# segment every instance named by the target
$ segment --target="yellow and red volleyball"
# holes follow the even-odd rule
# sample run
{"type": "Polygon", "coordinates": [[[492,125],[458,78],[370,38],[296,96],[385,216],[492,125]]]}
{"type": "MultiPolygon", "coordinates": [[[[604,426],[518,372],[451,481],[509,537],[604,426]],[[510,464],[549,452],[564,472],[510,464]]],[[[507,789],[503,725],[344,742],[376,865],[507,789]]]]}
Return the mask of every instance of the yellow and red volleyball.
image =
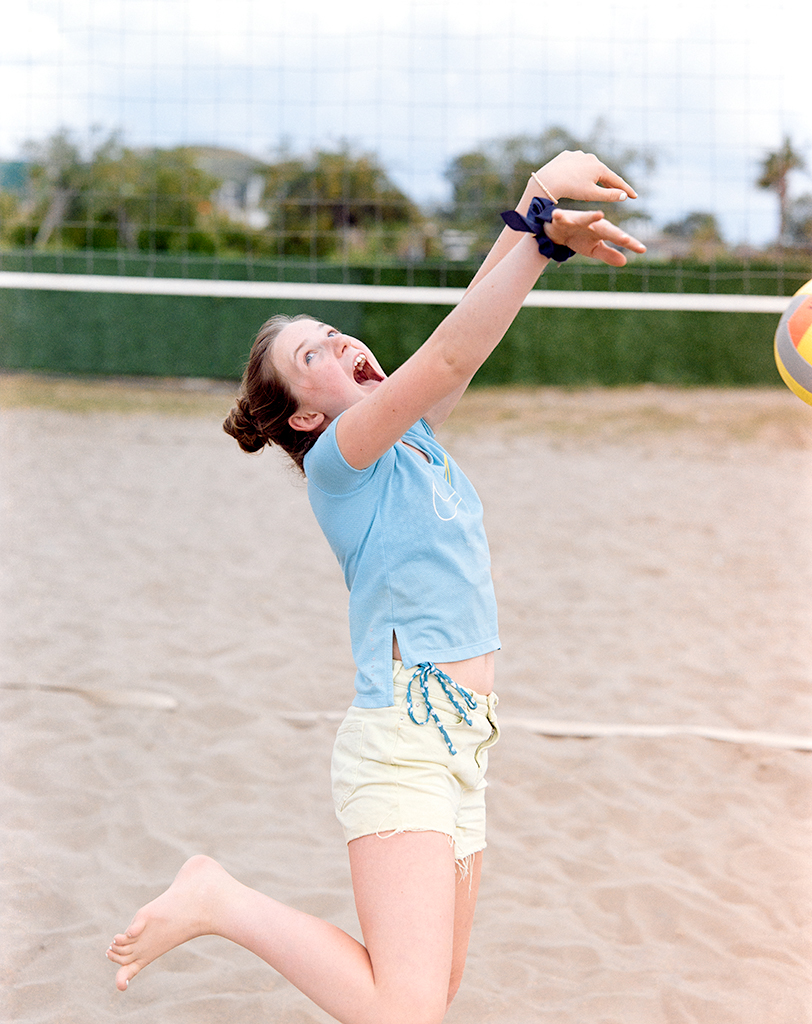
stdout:
{"type": "Polygon", "coordinates": [[[801,399],[812,405],[812,281],[809,281],[796,292],[782,316],[775,335],[774,352],[776,364],[780,374],[787,386],[801,399]]]}

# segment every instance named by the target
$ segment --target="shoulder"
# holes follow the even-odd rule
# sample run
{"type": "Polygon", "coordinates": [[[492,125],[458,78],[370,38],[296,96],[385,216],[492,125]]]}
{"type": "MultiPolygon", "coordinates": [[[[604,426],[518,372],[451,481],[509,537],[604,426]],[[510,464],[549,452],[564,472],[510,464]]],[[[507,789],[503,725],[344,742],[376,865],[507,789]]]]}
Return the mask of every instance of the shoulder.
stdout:
{"type": "MultiPolygon", "coordinates": [[[[348,494],[365,486],[372,480],[381,481],[397,464],[394,446],[389,449],[370,466],[361,470],[352,467],[342,455],[336,436],[336,425],[341,417],[337,417],[319,437],[304,459],[304,469],[309,485],[331,495],[348,494]]],[[[431,440],[436,444],[433,430],[425,420],[421,419],[405,432],[404,439],[411,437],[417,441],[431,440]]]]}
{"type": "Polygon", "coordinates": [[[361,471],[350,466],[342,454],[336,438],[336,425],[341,417],[337,417],[319,437],[304,459],[304,471],[309,484],[328,494],[337,495],[349,493],[364,485],[374,474],[389,452],[371,466],[361,471]]]}

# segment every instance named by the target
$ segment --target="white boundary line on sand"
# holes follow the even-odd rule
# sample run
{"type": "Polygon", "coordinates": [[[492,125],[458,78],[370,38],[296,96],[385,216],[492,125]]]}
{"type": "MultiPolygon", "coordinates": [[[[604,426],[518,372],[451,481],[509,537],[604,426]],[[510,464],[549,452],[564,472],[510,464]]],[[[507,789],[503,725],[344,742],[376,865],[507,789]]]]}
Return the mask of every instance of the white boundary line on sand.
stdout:
{"type": "MultiPolygon", "coordinates": [[[[500,725],[520,729],[548,737],[565,738],[607,738],[616,737],[658,739],[680,736],[690,736],[731,743],[750,744],[800,751],[812,751],[812,736],[772,733],[696,725],[655,725],[647,724],[579,722],[500,716],[500,725]]],[[[72,693],[100,704],[174,710],[179,707],[180,701],[168,695],[136,688],[102,689],[62,685],[12,683],[0,683],[1,689],[32,690],[72,693]]],[[[343,720],[346,712],[336,711],[283,712],[280,716],[294,725],[312,725],[321,721],[338,722],[343,720]]]]}
{"type": "MultiPolygon", "coordinates": [[[[654,725],[625,723],[611,724],[588,722],[578,722],[499,716],[499,724],[508,728],[518,728],[544,736],[560,738],[601,738],[620,737],[650,739],[659,739],[680,736],[690,736],[731,743],[760,745],[777,748],[802,751],[812,751],[812,736],[794,735],[693,725],[654,725]]],[[[293,724],[314,724],[320,721],[341,721],[344,717],[344,712],[286,712],[281,716],[293,724]]]]}
{"type": "MultiPolygon", "coordinates": [[[[463,296],[464,289],[423,287],[212,280],[189,278],[169,278],[15,272],[3,271],[0,275],[0,288],[77,292],[158,295],[276,300],[392,303],[455,306],[463,296]]],[[[570,291],[543,290],[532,290],[523,304],[528,307],[615,309],[636,310],[670,310],[690,312],[750,312],[780,314],[787,308],[791,297],[759,295],[738,295],[674,293],[570,291]]]]}

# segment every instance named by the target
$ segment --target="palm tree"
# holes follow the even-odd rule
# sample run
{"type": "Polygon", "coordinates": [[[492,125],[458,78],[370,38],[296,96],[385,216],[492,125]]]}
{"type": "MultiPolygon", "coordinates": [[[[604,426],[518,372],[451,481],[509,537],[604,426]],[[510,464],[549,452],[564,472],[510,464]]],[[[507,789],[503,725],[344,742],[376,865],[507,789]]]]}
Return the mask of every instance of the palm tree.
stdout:
{"type": "Polygon", "coordinates": [[[767,154],[762,163],[762,173],[757,182],[758,187],[773,190],[777,193],[779,201],[780,224],[778,241],[780,245],[784,245],[789,237],[790,206],[788,194],[788,177],[791,170],[804,169],[805,165],[801,155],[794,150],[789,136],[785,136],[782,146],[779,150],[767,154]]]}

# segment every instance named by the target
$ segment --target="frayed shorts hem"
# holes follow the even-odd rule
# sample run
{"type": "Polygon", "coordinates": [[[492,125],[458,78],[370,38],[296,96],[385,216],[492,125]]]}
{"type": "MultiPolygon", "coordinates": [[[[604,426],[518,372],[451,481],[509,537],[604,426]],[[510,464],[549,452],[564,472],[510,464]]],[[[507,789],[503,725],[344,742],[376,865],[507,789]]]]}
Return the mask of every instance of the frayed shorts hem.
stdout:
{"type": "MultiPolygon", "coordinates": [[[[372,834],[384,838],[405,832],[435,831],[450,837],[456,862],[464,862],[485,848],[485,797],[488,748],[498,740],[499,732],[495,712],[497,696],[472,694],[477,706],[466,710],[470,725],[433,678],[429,686],[431,706],[455,748],[453,754],[434,718],[421,713],[410,714],[407,697],[412,671],[394,662],[395,705],[387,708],[350,708],[337,734],[332,761],[332,786],[336,813],[347,842],[372,834]]],[[[421,691],[415,684],[411,693],[413,712],[423,712],[421,691]]]]}
{"type": "Polygon", "coordinates": [[[411,828],[407,827],[385,833],[376,832],[355,836],[345,837],[348,844],[354,840],[373,835],[383,840],[407,833],[436,832],[445,836],[454,852],[455,865],[461,879],[471,878],[471,871],[474,857],[479,853],[483,852],[487,845],[485,841],[476,849],[463,851],[458,847],[453,835],[442,830],[423,827],[419,828],[411,828]]]}
{"type": "Polygon", "coordinates": [[[479,842],[474,842],[475,849],[464,848],[458,846],[454,834],[441,827],[432,827],[428,825],[423,825],[411,827],[407,825],[399,828],[386,831],[369,831],[363,830],[359,835],[355,835],[350,831],[344,829],[345,842],[349,843],[356,839],[362,838],[373,835],[384,840],[406,833],[433,832],[446,836],[450,844],[454,847],[456,860],[464,860],[483,850],[487,847],[487,842],[483,839],[479,842]]]}

